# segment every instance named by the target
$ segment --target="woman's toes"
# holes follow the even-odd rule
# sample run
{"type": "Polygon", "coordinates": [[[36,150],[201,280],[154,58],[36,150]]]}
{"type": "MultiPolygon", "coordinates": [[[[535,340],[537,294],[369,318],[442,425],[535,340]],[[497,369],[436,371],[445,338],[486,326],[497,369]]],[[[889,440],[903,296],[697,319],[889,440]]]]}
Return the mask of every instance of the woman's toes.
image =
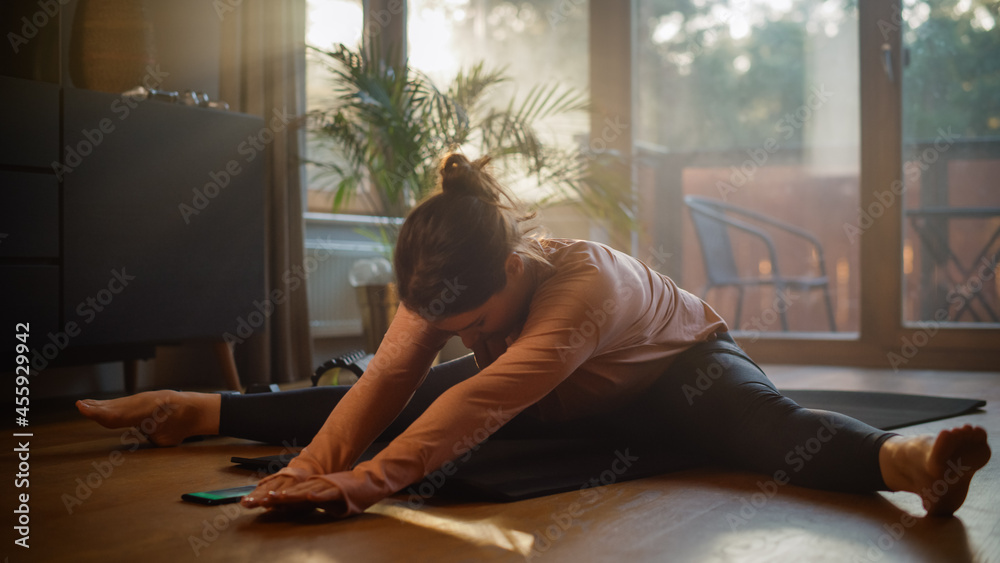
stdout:
{"type": "Polygon", "coordinates": [[[919,493],[929,516],[950,516],[964,503],[973,475],[987,463],[991,454],[984,429],[968,425],[940,432],[928,455],[926,484],[919,493]]]}

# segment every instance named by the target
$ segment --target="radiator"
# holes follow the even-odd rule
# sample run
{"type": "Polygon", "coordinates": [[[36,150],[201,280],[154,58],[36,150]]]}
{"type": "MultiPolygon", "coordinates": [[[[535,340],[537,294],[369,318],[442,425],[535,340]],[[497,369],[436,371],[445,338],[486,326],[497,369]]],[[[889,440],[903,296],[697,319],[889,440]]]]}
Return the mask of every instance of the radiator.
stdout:
{"type": "Polygon", "coordinates": [[[308,274],[307,294],[312,338],[363,336],[362,323],[354,290],[349,281],[349,269],[359,259],[384,255],[388,248],[378,243],[335,241],[319,239],[307,239],[305,245],[305,267],[308,274]]]}

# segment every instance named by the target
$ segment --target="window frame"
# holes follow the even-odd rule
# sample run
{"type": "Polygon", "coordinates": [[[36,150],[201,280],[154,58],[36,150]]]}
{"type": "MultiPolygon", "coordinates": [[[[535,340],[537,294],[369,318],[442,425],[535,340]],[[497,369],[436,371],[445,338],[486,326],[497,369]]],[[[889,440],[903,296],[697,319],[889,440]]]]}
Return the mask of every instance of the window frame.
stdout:
{"type": "MultiPolygon", "coordinates": [[[[903,320],[902,228],[903,204],[889,206],[885,214],[864,232],[860,239],[860,325],[857,333],[762,333],[752,342],[740,342],[749,354],[761,363],[812,364],[909,369],[995,370],[1000,363],[1000,327],[950,323],[935,327],[928,323],[908,323],[903,320]]],[[[902,179],[902,93],[900,80],[891,81],[883,69],[883,44],[889,45],[893,68],[901,68],[901,27],[886,22],[900,22],[901,0],[870,0],[859,3],[860,103],[861,120],[859,201],[862,209],[876,201],[876,194],[902,179]]],[[[608,116],[615,115],[627,123],[633,123],[636,100],[636,17],[639,0],[588,0],[589,22],[601,22],[600,33],[590,33],[590,91],[592,103],[591,132],[598,131],[608,116]]],[[[402,10],[395,10],[400,18],[385,26],[378,26],[380,40],[398,44],[406,38],[405,1],[402,10]]],[[[373,15],[398,5],[399,0],[366,0],[363,4],[367,31],[373,15]]],[[[621,135],[612,149],[637,156],[634,138],[636,128],[632,126],[630,135],[621,135]]],[[[610,172],[636,188],[635,165],[610,172]]],[[[667,229],[666,247],[680,250],[679,228],[667,229]]],[[[676,201],[672,208],[680,209],[681,196],[678,185],[657,196],[676,201]]],[[[633,255],[639,246],[634,232],[627,235],[633,255]]]]}
{"type": "MultiPolygon", "coordinates": [[[[850,338],[784,337],[762,337],[757,342],[744,344],[746,349],[758,361],[776,363],[845,365],[901,369],[946,369],[995,370],[1000,363],[1000,327],[953,323],[907,322],[903,319],[902,300],[904,284],[902,265],[904,206],[900,200],[862,234],[860,240],[860,331],[850,338]]],[[[901,3],[897,0],[873,0],[859,3],[859,26],[861,135],[860,204],[862,210],[877,201],[876,195],[902,179],[902,92],[900,80],[891,81],[883,68],[883,43],[890,48],[892,68],[901,69],[902,31],[899,25],[884,25],[888,22],[900,22],[901,3]]]]}

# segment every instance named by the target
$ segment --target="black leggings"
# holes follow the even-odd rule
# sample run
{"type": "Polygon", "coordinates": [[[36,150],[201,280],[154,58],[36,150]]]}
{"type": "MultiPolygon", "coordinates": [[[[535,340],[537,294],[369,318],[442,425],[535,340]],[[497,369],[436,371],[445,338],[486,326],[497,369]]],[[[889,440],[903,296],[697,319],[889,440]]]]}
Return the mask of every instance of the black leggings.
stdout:
{"type": "MultiPolygon", "coordinates": [[[[701,343],[683,353],[642,397],[619,411],[567,422],[541,422],[525,412],[513,418],[492,439],[541,438],[593,438],[597,436],[623,436],[681,447],[724,465],[774,476],[776,481],[829,490],[864,492],[885,489],[877,456],[881,445],[893,435],[839,413],[804,408],[779,393],[760,368],[724,333],[715,341],[701,343]]],[[[306,446],[350,387],[328,386],[283,392],[247,395],[222,395],[219,434],[277,444],[306,446]]],[[[388,441],[401,433],[447,388],[478,373],[472,354],[433,368],[399,416],[377,440],[388,441]]]]}

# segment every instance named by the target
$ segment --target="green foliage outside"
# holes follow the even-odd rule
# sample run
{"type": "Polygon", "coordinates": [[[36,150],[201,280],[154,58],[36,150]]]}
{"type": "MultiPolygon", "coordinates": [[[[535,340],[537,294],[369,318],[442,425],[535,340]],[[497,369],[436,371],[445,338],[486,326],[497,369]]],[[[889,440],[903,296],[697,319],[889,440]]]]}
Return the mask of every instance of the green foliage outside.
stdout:
{"type": "MultiPolygon", "coordinates": [[[[817,42],[810,35],[845,33],[847,26],[857,27],[857,8],[855,0],[823,2],[815,0],[789,1],[785,5],[744,1],[712,2],[704,0],[655,0],[639,3],[640,79],[644,128],[641,137],[675,151],[718,150],[754,146],[773,133],[774,124],[788,111],[803,105],[809,92],[808,54],[817,42]],[[735,40],[730,33],[730,24],[735,18],[749,23],[749,33],[735,40]],[[669,39],[656,41],[656,33],[668,30],[669,39]],[[740,57],[750,67],[741,72],[736,63],[740,57]]],[[[932,139],[940,126],[966,137],[1000,136],[1000,3],[977,0],[947,0],[931,3],[906,0],[903,7],[904,45],[909,51],[909,64],[904,70],[903,94],[904,140],[932,139]]],[[[803,130],[797,130],[787,146],[801,146],[803,130]]],[[[856,60],[843,60],[844,65],[856,65],[856,60]]]]}
{"type": "Polygon", "coordinates": [[[370,197],[383,215],[399,217],[436,188],[438,158],[447,151],[471,147],[473,155],[490,155],[502,173],[532,178],[540,185],[553,188],[557,197],[573,197],[589,212],[628,232],[634,222],[629,191],[609,187],[596,172],[603,158],[579,147],[565,147],[544,141],[538,130],[547,119],[564,114],[587,112],[587,99],[574,89],[555,84],[534,86],[522,95],[511,97],[499,104],[492,92],[511,79],[502,69],[487,69],[482,62],[463,70],[444,88],[439,88],[430,79],[408,65],[388,66],[379,54],[339,45],[330,50],[313,49],[332,75],[331,87],[335,97],[329,107],[310,112],[310,130],[316,146],[327,149],[328,158],[311,158],[309,162],[321,171],[313,178],[327,182],[335,194],[335,209],[355,197],[370,197]]]}
{"type": "Polygon", "coordinates": [[[910,65],[904,71],[903,93],[904,139],[910,141],[934,139],[939,128],[951,128],[953,132],[967,138],[1000,136],[1000,2],[971,2],[972,7],[960,15],[955,14],[958,1],[930,3],[927,22],[904,33],[904,44],[909,50],[910,65]],[[977,25],[976,9],[990,14],[994,22],[992,29],[987,30],[977,25]]]}

